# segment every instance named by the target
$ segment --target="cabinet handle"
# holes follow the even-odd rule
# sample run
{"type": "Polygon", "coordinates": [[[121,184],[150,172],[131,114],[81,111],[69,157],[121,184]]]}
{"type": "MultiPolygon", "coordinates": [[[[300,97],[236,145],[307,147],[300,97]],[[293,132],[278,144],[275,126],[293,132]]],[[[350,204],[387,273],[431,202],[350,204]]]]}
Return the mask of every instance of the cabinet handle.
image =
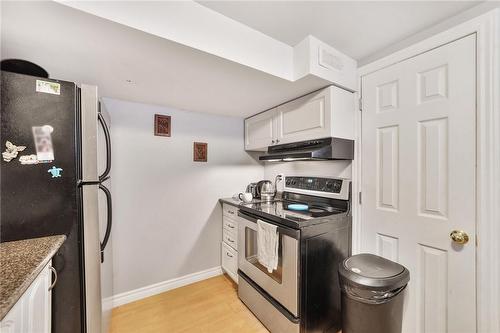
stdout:
{"type": "Polygon", "coordinates": [[[272,144],[275,144],[275,140],[272,140],[272,144]]]}
{"type": "Polygon", "coordinates": [[[225,224],[230,228],[234,228],[235,227],[229,224],[225,224]]]}
{"type": "Polygon", "coordinates": [[[234,243],[234,239],[233,241],[232,239],[228,237],[229,238],[227,238],[229,242],[234,243]]]}
{"type": "Polygon", "coordinates": [[[276,139],[276,143],[279,143],[281,141],[278,139],[276,139]]]}
{"type": "Polygon", "coordinates": [[[232,255],[228,252],[226,252],[226,254],[227,256],[232,258],[234,256],[232,255]]]}
{"type": "Polygon", "coordinates": [[[58,277],[56,269],[51,266],[49,266],[49,268],[54,276],[54,280],[52,284],[51,285],[48,290],[51,291],[53,289],[57,282],[58,277]]]}
{"type": "Polygon", "coordinates": [[[236,213],[233,211],[228,210],[228,214],[229,213],[233,215],[236,213]]]}

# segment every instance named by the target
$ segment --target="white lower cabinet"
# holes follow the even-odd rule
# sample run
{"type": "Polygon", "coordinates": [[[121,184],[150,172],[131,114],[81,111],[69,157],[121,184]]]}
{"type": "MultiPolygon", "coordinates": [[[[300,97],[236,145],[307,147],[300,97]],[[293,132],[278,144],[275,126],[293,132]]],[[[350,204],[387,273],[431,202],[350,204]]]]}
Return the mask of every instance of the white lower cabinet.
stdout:
{"type": "Polygon", "coordinates": [[[236,251],[238,250],[238,245],[237,232],[232,230],[231,231],[227,229],[224,228],[223,231],[223,242],[230,246],[232,248],[236,251]]]}
{"type": "Polygon", "coordinates": [[[225,272],[237,283],[238,281],[237,273],[238,267],[238,253],[232,248],[226,244],[227,243],[222,242],[221,250],[222,260],[222,267],[225,272]]]}
{"type": "Polygon", "coordinates": [[[237,207],[223,203],[223,221],[221,251],[221,265],[223,270],[238,284],[238,276],[237,272],[238,268],[238,254],[237,247],[238,249],[237,236],[238,224],[237,207]]]}
{"type": "Polygon", "coordinates": [[[0,333],[51,333],[51,291],[52,277],[51,262],[49,262],[38,275],[34,281],[0,323],[0,333]]]}

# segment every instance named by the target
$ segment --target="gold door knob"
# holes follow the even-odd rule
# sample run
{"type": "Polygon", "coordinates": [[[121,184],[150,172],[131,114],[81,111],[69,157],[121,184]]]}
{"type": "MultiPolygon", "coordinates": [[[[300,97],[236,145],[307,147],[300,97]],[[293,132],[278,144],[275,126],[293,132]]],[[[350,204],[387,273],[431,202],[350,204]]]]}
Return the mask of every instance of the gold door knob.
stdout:
{"type": "Polygon", "coordinates": [[[456,243],[461,244],[465,244],[469,241],[469,237],[467,233],[461,230],[453,230],[450,234],[450,238],[456,243]]]}

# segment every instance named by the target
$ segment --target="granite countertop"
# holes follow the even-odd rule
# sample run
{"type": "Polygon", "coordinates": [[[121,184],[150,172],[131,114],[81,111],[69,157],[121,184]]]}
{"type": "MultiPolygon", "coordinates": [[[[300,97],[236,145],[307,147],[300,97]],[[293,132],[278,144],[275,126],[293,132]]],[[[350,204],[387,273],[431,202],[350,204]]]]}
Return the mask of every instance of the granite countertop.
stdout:
{"type": "Polygon", "coordinates": [[[0,319],[1,321],[28,288],[45,266],[51,259],[66,239],[64,235],[53,236],[38,238],[15,241],[0,243],[0,319]]]}

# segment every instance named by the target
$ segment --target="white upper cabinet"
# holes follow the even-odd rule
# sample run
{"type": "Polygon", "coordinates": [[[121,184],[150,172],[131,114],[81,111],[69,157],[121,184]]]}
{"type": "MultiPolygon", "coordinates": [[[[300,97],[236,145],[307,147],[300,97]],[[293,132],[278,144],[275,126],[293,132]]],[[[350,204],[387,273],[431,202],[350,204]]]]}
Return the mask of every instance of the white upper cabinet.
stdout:
{"type": "Polygon", "coordinates": [[[331,103],[331,98],[329,88],[297,99],[278,107],[277,120],[277,131],[276,136],[279,144],[305,140],[321,138],[330,136],[330,132],[331,118],[329,113],[326,109],[331,103]]]}
{"type": "Polygon", "coordinates": [[[266,150],[267,147],[275,143],[276,123],[276,108],[271,110],[261,113],[245,120],[245,150],[266,150]]]}
{"type": "Polygon", "coordinates": [[[354,139],[354,94],[336,87],[332,86],[299,98],[270,110],[249,118],[245,120],[245,150],[266,150],[268,146],[279,144],[330,137],[349,139],[354,139]]]}

